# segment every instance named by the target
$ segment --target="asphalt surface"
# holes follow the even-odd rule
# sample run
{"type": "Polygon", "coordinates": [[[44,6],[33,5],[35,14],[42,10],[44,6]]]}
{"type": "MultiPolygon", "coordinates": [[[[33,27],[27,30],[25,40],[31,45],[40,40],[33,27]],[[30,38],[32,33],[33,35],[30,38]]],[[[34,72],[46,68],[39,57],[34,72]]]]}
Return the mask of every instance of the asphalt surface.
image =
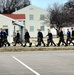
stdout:
{"type": "Polygon", "coordinates": [[[68,51],[64,50],[66,51],[61,51],[61,50],[59,51],[34,51],[30,52],[32,51],[26,52],[1,52],[0,55],[0,75],[74,75],[74,51],[72,50],[68,51]]]}

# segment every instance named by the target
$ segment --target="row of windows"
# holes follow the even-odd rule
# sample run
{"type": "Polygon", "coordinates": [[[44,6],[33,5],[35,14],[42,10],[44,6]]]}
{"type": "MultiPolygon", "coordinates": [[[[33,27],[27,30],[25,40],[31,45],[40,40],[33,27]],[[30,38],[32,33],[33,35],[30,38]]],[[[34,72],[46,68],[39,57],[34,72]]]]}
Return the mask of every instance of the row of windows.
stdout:
{"type": "MultiPolygon", "coordinates": [[[[34,26],[30,26],[30,32],[34,32],[34,26]]],[[[41,31],[45,31],[45,27],[43,26],[40,27],[41,31]]]]}
{"type": "MultiPolygon", "coordinates": [[[[34,15],[30,14],[29,16],[29,20],[34,20],[34,15]]],[[[44,20],[44,15],[42,13],[40,16],[40,20],[44,20]]]]}

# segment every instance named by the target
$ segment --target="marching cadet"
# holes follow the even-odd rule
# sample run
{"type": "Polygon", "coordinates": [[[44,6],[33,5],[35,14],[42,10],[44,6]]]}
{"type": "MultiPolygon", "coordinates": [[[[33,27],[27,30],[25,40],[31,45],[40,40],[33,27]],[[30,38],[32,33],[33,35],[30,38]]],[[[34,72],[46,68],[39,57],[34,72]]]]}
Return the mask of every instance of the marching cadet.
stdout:
{"type": "Polygon", "coordinates": [[[74,42],[72,42],[74,39],[74,29],[72,28],[71,27],[72,32],[71,37],[71,41],[69,42],[73,44],[74,47],[74,42]]]}
{"type": "Polygon", "coordinates": [[[15,47],[17,43],[20,43],[22,47],[23,45],[21,41],[20,34],[18,30],[17,31],[15,38],[15,45],[14,45],[15,47]]]}
{"type": "Polygon", "coordinates": [[[69,41],[69,45],[71,42],[73,45],[73,42],[71,40],[71,31],[70,33],[69,29],[67,29],[67,39],[66,40],[67,46],[69,41]]]}
{"type": "Polygon", "coordinates": [[[65,44],[66,47],[67,45],[64,40],[64,35],[62,29],[63,28],[60,28],[59,33],[59,41],[57,45],[60,46],[61,42],[65,44]]]}
{"type": "Polygon", "coordinates": [[[54,44],[55,47],[56,45],[53,40],[53,36],[49,29],[48,30],[48,35],[47,33],[48,38],[47,41],[47,45],[48,47],[50,43],[54,44]]]}
{"type": "Polygon", "coordinates": [[[0,46],[1,48],[4,44],[4,35],[3,30],[4,29],[0,28],[0,46]]]}
{"type": "Polygon", "coordinates": [[[38,28],[37,38],[38,44],[35,46],[37,47],[41,45],[42,42],[44,47],[45,47],[45,44],[43,40],[43,35],[40,28],[39,30],[38,28]]]}
{"type": "Polygon", "coordinates": [[[7,33],[4,29],[3,32],[3,42],[6,48],[6,44],[8,44],[9,47],[10,45],[10,44],[7,39],[7,33]]]}
{"type": "Polygon", "coordinates": [[[25,45],[22,47],[25,47],[27,43],[29,43],[29,47],[33,46],[32,45],[32,43],[30,41],[30,37],[29,33],[27,29],[25,29],[25,33],[24,37],[25,41],[25,45]]]}
{"type": "Polygon", "coordinates": [[[72,33],[72,37],[74,41],[74,29],[72,28],[71,27],[72,33]]]}
{"type": "Polygon", "coordinates": [[[2,28],[0,28],[0,47],[2,47],[2,28]]]}
{"type": "MultiPolygon", "coordinates": [[[[50,46],[53,46],[53,43],[50,42],[50,46]]],[[[50,28],[49,30],[48,28],[48,34],[49,32],[50,28]]],[[[47,39],[47,44],[48,42],[48,38],[47,39]]],[[[45,36],[48,37],[47,35],[45,36]]]]}

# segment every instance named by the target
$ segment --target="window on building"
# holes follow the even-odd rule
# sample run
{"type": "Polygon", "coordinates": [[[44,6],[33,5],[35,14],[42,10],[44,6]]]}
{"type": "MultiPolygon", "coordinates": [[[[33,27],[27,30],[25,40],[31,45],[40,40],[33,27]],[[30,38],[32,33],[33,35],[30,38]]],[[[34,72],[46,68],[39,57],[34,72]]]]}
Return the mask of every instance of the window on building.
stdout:
{"type": "Polygon", "coordinates": [[[33,32],[34,30],[34,26],[30,26],[30,31],[33,32]]]}
{"type": "Polygon", "coordinates": [[[45,30],[44,26],[42,26],[40,27],[41,31],[44,31],[45,30]]]}
{"type": "Polygon", "coordinates": [[[44,20],[44,15],[42,13],[40,16],[40,20],[44,20]]]}
{"type": "Polygon", "coordinates": [[[32,15],[29,15],[29,19],[32,20],[34,20],[34,15],[30,14],[32,15]]]}

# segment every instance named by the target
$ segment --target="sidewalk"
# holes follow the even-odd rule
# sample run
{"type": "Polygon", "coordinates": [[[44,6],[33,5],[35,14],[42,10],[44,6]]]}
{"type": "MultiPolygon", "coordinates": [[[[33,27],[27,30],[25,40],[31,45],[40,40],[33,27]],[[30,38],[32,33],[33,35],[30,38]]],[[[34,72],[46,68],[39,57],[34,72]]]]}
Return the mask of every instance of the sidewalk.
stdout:
{"type": "MultiPolygon", "coordinates": [[[[58,46],[54,47],[55,46],[44,47],[40,46],[38,47],[34,46],[37,44],[37,38],[31,38],[30,40],[32,43],[32,47],[28,47],[30,45],[28,44],[27,43],[27,47],[24,47],[23,47],[18,44],[15,46],[14,45],[13,47],[14,43],[10,45],[12,46],[9,47],[4,47],[0,48],[0,52],[15,52],[28,51],[48,51],[55,50],[53,51],[58,50],[74,50],[74,46],[70,45],[72,46],[65,46],[67,47],[63,46],[57,47],[58,46]]],[[[56,44],[58,43],[59,39],[60,38],[55,38],[53,39],[56,44]]],[[[47,43],[47,38],[44,38],[44,41],[46,45],[47,43]]],[[[24,45],[24,42],[23,43],[24,45]]]]}

